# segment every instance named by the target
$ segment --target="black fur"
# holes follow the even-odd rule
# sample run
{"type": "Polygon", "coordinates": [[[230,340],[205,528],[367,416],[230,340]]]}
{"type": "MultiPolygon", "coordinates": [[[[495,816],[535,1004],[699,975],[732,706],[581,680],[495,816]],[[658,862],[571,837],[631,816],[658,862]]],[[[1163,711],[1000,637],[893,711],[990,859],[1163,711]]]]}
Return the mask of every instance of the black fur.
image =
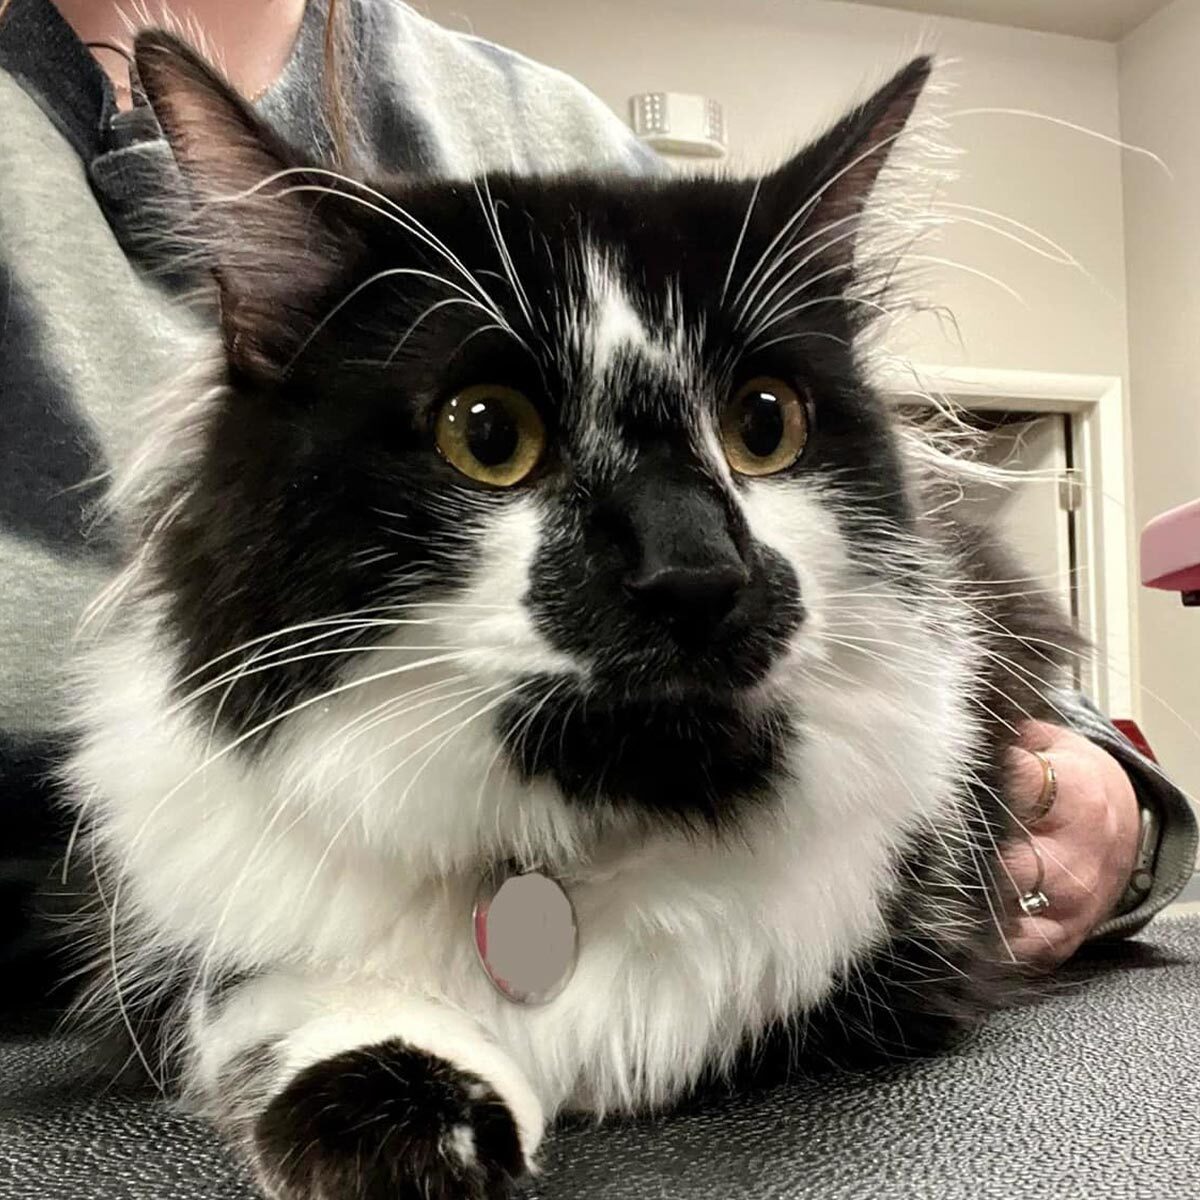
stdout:
{"type": "Polygon", "coordinates": [[[296,1200],[492,1200],[508,1195],[526,1169],[513,1118],[501,1099],[482,1080],[433,1056],[394,1041],[343,1053],[307,1068],[270,1102],[254,1125],[250,1141],[252,1165],[270,1193],[296,1200]],[[454,1130],[468,1130],[474,1153],[467,1161],[455,1153],[454,1130]]]}
{"type": "Polygon", "coordinates": [[[783,709],[754,712],[717,699],[654,697],[578,700],[550,695],[551,683],[535,680],[527,688],[530,698],[503,708],[499,730],[511,746],[516,765],[526,778],[550,775],[567,798],[586,805],[612,804],[695,828],[729,826],[746,803],[768,802],[777,767],[797,731],[783,709]],[[595,769],[598,754],[603,758],[603,770],[595,769]]]}

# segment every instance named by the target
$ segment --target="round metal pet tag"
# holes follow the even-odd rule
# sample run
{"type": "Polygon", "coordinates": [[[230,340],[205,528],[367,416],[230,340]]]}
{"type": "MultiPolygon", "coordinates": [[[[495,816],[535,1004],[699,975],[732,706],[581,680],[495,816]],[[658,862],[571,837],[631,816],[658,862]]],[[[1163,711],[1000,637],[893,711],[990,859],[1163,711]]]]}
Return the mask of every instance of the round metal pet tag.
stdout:
{"type": "Polygon", "coordinates": [[[573,905],[559,882],[537,871],[521,872],[516,866],[491,873],[483,879],[473,910],[474,941],[482,968],[498,991],[511,1002],[526,1005],[545,1004],[560,994],[574,972],[577,949],[577,930],[573,905]]]}

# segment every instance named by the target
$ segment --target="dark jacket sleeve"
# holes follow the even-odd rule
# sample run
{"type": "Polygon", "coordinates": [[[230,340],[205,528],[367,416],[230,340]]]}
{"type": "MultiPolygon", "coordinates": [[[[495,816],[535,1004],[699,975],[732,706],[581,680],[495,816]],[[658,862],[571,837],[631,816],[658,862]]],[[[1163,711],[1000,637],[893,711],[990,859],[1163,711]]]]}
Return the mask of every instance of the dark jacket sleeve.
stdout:
{"type": "Polygon", "coordinates": [[[1109,918],[1095,929],[1090,937],[1094,940],[1128,936],[1141,929],[1159,912],[1177,897],[1189,881],[1196,866],[1198,831],[1196,815],[1186,796],[1172,784],[1161,768],[1143,755],[1083,697],[1077,694],[1071,696],[1062,710],[1070,716],[1072,726],[1114,756],[1126,770],[1140,802],[1154,808],[1160,817],[1159,845],[1153,868],[1153,886],[1143,902],[1129,912],[1109,918]]]}

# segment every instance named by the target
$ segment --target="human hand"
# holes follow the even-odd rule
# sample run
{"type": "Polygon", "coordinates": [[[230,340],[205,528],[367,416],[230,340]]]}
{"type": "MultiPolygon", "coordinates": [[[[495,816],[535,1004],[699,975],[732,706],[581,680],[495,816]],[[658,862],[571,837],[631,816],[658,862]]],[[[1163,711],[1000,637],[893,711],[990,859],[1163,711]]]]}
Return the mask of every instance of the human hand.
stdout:
{"type": "Polygon", "coordinates": [[[1112,914],[1126,887],[1136,858],[1140,824],[1139,809],[1132,784],[1119,762],[1108,752],[1077,733],[1049,723],[1032,721],[1023,724],[1019,746],[1009,752],[1008,803],[1030,836],[1017,835],[1003,853],[1002,891],[1012,894],[1012,906],[1019,908],[1019,897],[1034,891],[1038,876],[1038,852],[1045,868],[1040,890],[1050,904],[1036,916],[1022,912],[1009,942],[1018,960],[1049,969],[1071,957],[1095,927],[1112,914]],[[1038,754],[1046,756],[1057,778],[1057,794],[1048,812],[1037,820],[1047,776],[1038,754]]]}

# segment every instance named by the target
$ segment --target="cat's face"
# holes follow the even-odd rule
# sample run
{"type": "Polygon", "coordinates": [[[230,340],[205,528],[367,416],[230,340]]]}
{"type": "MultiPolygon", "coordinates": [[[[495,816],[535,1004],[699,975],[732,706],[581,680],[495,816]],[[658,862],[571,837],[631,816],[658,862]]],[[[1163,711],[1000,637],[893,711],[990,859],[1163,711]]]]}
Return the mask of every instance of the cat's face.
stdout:
{"type": "Polygon", "coordinates": [[[490,686],[487,719],[510,764],[529,777],[550,778],[567,797],[718,820],[739,801],[768,792],[803,707],[796,671],[826,657],[847,597],[894,576],[896,540],[909,526],[904,479],[886,411],[863,381],[854,346],[865,309],[851,275],[860,210],[929,70],[917,61],[829,135],[772,176],[752,181],[494,178],[477,183],[359,185],[317,170],[299,171],[232,98],[188,57],[162,43],[142,44],[138,63],[187,179],[209,203],[203,219],[212,224],[231,386],[204,417],[192,464],[180,473],[157,564],[189,689],[216,679],[206,714],[242,734],[261,725],[265,743],[287,710],[335,689],[386,651],[407,655],[424,687],[461,679],[490,686]],[[232,662],[260,665],[236,680],[220,675],[232,662]]]}

